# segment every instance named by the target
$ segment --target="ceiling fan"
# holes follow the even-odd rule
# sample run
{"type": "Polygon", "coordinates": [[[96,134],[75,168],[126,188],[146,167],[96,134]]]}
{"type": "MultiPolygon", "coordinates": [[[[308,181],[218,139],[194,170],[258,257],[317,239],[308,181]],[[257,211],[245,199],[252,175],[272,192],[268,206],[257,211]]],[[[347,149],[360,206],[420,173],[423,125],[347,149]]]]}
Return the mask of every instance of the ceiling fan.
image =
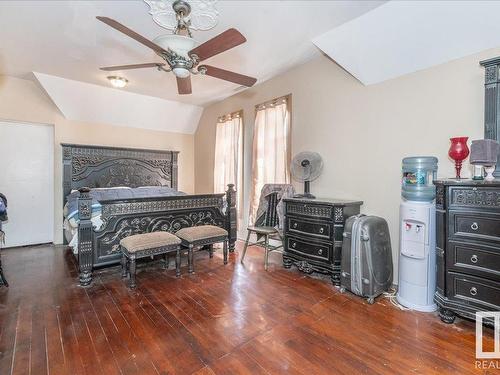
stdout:
{"type": "Polygon", "coordinates": [[[246,39],[240,32],[233,28],[229,29],[200,45],[193,39],[189,27],[191,21],[184,19],[191,13],[191,7],[185,0],[176,0],[172,5],[177,17],[177,25],[173,34],[161,35],[151,41],[120,23],[108,17],[95,17],[100,21],[132,38],[156,52],[167,63],[147,63],[106,67],[100,69],[106,71],[147,68],[156,68],[160,71],[168,72],[172,71],[177,78],[178,94],[192,94],[191,74],[198,74],[207,75],[249,87],[254,85],[258,79],[205,64],[199,66],[200,62],[225,51],[244,43],[246,39]]]}

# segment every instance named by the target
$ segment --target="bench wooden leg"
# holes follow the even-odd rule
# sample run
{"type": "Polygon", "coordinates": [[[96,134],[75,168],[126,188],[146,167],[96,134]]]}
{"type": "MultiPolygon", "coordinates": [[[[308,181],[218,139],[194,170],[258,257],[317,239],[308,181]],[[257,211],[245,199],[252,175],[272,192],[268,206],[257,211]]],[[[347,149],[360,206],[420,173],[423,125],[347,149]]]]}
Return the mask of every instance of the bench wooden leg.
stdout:
{"type": "Polygon", "coordinates": [[[194,247],[193,245],[189,245],[188,252],[188,272],[190,273],[194,273],[193,255],[193,251],[194,251],[193,247],[194,247]]]}
{"type": "Polygon", "coordinates": [[[136,287],[136,262],[135,257],[132,257],[130,260],[130,277],[129,286],[132,290],[133,289],[136,287]]]}
{"type": "Polygon", "coordinates": [[[223,243],[223,252],[224,264],[227,264],[228,262],[228,242],[226,239],[223,243]]]}
{"type": "Polygon", "coordinates": [[[180,268],[181,264],[181,257],[180,250],[179,248],[176,252],[175,265],[176,263],[176,277],[180,277],[181,276],[181,272],[180,268]]]}
{"type": "Polygon", "coordinates": [[[164,269],[167,270],[169,266],[169,253],[165,253],[164,256],[164,269]]]}
{"type": "Polygon", "coordinates": [[[127,258],[125,254],[123,252],[121,260],[121,276],[122,278],[126,278],[127,276],[127,258]]]}

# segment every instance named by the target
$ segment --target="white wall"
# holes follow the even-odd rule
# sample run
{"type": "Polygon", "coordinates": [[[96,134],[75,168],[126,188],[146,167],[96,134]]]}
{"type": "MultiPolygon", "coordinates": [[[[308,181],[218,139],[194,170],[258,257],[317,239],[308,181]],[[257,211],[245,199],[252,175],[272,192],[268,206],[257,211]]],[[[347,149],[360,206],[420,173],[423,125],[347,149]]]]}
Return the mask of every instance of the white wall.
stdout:
{"type": "Polygon", "coordinates": [[[11,122],[0,122],[0,191],[8,198],[8,212],[9,220],[2,225],[6,235],[5,246],[10,247],[53,242],[54,234],[54,146],[54,130],[52,125],[31,124],[11,122]]]}
{"type": "MultiPolygon", "coordinates": [[[[394,261],[397,266],[399,246],[399,219],[401,158],[413,155],[433,155],[439,158],[439,176],[454,177],[453,163],[448,159],[449,138],[453,136],[469,136],[471,140],[483,137],[484,85],[484,70],[479,65],[480,60],[500,55],[500,49],[487,51],[375,85],[364,86],[327,57],[321,57],[205,109],[195,137],[195,187],[197,193],[213,191],[215,127],[218,116],[243,108],[244,134],[244,195],[246,199],[244,217],[248,218],[248,198],[250,190],[252,136],[255,113],[254,106],[270,98],[292,93],[292,155],[308,149],[319,152],[324,160],[324,171],[320,178],[312,183],[311,190],[316,196],[358,199],[364,201],[362,212],[387,218],[390,227],[394,261]]],[[[470,166],[464,162],[464,176],[470,175],[470,166]]]]}

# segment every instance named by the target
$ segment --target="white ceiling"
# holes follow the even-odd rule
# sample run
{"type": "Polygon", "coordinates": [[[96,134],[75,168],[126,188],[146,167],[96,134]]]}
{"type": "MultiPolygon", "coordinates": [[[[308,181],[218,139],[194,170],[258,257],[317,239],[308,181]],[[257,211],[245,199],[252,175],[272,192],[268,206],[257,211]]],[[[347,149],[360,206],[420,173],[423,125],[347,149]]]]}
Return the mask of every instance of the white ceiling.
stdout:
{"type": "Polygon", "coordinates": [[[191,104],[168,100],[125,91],[67,79],[35,72],[34,75],[66,119],[84,122],[106,124],[188,134],[193,134],[196,130],[203,108],[191,104]]]}
{"type": "Polygon", "coordinates": [[[492,48],[500,47],[500,1],[390,1],[363,15],[327,32],[313,40],[317,46],[364,84],[372,84],[413,72],[492,48]]]}
{"type": "MultiPolygon", "coordinates": [[[[0,74],[29,78],[32,71],[109,87],[105,73],[97,68],[104,66],[161,61],[151,50],[95,19],[97,15],[111,17],[150,39],[169,32],[156,25],[148,13],[149,6],[141,0],[131,1],[0,1],[0,74]]],[[[205,41],[230,27],[236,27],[249,41],[242,45],[206,61],[209,64],[255,77],[262,81],[300,64],[321,53],[311,42],[313,38],[378,6],[384,1],[218,1],[217,8],[219,12],[219,23],[214,29],[204,32],[195,32],[194,37],[201,42],[205,41]]],[[[134,70],[120,73],[131,81],[126,91],[199,105],[205,105],[233,94],[242,87],[210,77],[193,76],[193,95],[178,96],[174,77],[169,73],[162,73],[154,69],[134,70]]]]}

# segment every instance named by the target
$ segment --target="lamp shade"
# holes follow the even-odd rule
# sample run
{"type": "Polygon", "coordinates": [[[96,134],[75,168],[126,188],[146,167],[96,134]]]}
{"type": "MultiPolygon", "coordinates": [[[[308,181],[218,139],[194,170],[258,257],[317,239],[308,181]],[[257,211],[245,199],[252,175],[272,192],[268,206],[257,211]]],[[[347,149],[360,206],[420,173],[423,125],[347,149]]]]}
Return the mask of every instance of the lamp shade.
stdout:
{"type": "Polygon", "coordinates": [[[483,139],[481,140],[476,140],[472,141],[471,145],[470,164],[487,165],[496,165],[499,152],[499,144],[496,140],[488,139],[483,139]]]}
{"type": "Polygon", "coordinates": [[[155,38],[153,42],[158,45],[164,49],[170,49],[179,55],[189,59],[188,52],[194,48],[199,44],[197,41],[192,38],[186,36],[173,34],[164,34],[166,35],[161,35],[155,38]]]}

